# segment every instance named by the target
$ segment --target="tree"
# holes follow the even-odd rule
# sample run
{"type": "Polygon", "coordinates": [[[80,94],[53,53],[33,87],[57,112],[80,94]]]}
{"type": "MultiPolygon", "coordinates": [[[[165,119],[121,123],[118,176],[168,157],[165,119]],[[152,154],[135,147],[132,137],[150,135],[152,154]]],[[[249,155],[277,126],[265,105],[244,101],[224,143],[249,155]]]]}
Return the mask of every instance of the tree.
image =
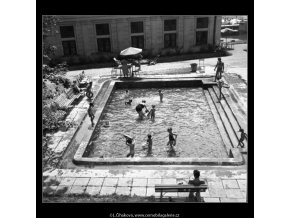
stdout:
{"type": "Polygon", "coordinates": [[[60,21],[59,17],[54,15],[44,15],[43,18],[43,23],[42,27],[43,27],[42,31],[43,37],[43,63],[48,62],[50,61],[52,56],[53,56],[56,49],[56,45],[52,45],[46,41],[46,39],[48,36],[58,32],[56,26],[57,28],[57,22],[60,21]]]}

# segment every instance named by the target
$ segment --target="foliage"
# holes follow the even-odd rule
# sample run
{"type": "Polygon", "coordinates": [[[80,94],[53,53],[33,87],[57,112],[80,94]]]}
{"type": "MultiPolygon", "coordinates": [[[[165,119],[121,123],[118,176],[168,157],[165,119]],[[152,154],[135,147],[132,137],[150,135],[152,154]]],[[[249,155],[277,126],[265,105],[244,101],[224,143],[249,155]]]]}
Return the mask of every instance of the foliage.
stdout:
{"type": "Polygon", "coordinates": [[[183,46],[181,47],[177,47],[175,48],[176,52],[176,55],[179,55],[183,53],[184,51],[183,46]]]}
{"type": "Polygon", "coordinates": [[[58,84],[64,84],[62,85],[66,88],[69,88],[71,84],[71,82],[68,78],[64,77],[65,73],[68,71],[68,67],[66,63],[61,63],[63,64],[59,64],[54,67],[51,67],[47,65],[43,65],[43,76],[44,80],[48,80],[53,83],[58,84]]]}
{"type": "Polygon", "coordinates": [[[66,114],[66,112],[61,110],[56,110],[58,111],[54,112],[49,108],[45,107],[43,111],[43,130],[47,132],[57,131],[62,124],[64,123],[60,121],[63,121],[66,114]]]}
{"type": "Polygon", "coordinates": [[[142,53],[143,58],[151,58],[153,54],[153,53],[152,49],[144,49],[142,53]]]}
{"type": "Polygon", "coordinates": [[[57,27],[56,25],[59,20],[60,19],[56,16],[52,15],[44,15],[42,21],[44,22],[42,22],[43,46],[43,61],[46,62],[50,61],[52,56],[53,56],[56,49],[56,45],[52,45],[46,41],[46,38],[50,35],[54,33],[57,33],[57,27]]]}

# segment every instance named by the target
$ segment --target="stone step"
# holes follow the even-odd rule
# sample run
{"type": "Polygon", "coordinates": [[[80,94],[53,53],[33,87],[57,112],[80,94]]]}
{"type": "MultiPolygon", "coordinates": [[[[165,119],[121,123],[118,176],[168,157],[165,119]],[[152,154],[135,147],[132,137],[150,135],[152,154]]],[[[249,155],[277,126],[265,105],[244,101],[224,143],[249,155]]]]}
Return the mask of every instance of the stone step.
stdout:
{"type": "Polygon", "coordinates": [[[220,133],[222,136],[226,136],[224,137],[222,137],[224,143],[226,147],[227,154],[229,155],[229,152],[232,147],[232,145],[228,137],[225,127],[224,128],[223,123],[215,106],[214,107],[214,102],[213,102],[211,97],[208,91],[208,90],[205,89],[204,92],[206,98],[213,115],[214,118],[220,133]]]}
{"type": "Polygon", "coordinates": [[[247,118],[246,114],[243,110],[237,103],[238,103],[236,98],[232,95],[231,94],[228,89],[223,89],[223,94],[228,96],[230,97],[226,98],[226,102],[230,107],[235,115],[236,118],[238,122],[242,129],[243,128],[247,133],[247,118]]]}
{"type": "Polygon", "coordinates": [[[221,105],[218,101],[218,99],[215,93],[212,88],[208,88],[209,93],[219,114],[223,124],[226,130],[228,136],[231,142],[232,146],[232,147],[236,147],[238,144],[238,140],[232,127],[221,105]]]}
{"type": "MultiPolygon", "coordinates": [[[[236,117],[231,108],[226,101],[229,98],[225,98],[225,97],[223,94],[224,99],[221,100],[221,103],[220,103],[227,117],[230,122],[228,123],[230,123],[235,134],[238,140],[239,140],[240,135],[239,132],[238,132],[241,126],[238,121],[236,117]]],[[[217,97],[219,95],[219,91],[217,86],[213,86],[213,89],[217,97]]],[[[248,146],[247,147],[247,142],[245,139],[244,143],[246,149],[248,146]]],[[[226,88],[221,91],[223,92],[226,88]]]]}
{"type": "MultiPolygon", "coordinates": [[[[231,109],[227,103],[226,101],[226,97],[222,94],[223,98],[220,103],[233,129],[237,138],[239,138],[238,133],[239,128],[240,130],[240,126],[236,118],[231,109]]],[[[218,87],[216,86],[212,86],[213,90],[217,97],[218,97],[219,93],[218,87]]],[[[223,88],[222,93],[224,90],[223,88]]]]}

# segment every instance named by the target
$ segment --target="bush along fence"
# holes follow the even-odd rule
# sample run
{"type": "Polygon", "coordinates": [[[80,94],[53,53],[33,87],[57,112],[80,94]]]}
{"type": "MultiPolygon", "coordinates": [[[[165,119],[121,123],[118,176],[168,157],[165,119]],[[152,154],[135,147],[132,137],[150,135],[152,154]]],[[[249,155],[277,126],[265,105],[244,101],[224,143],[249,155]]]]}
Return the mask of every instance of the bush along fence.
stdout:
{"type": "MultiPolygon", "coordinates": [[[[142,55],[144,59],[153,59],[158,53],[160,56],[158,62],[167,62],[180,61],[194,59],[209,58],[223,56],[228,56],[232,54],[224,50],[218,50],[214,47],[210,45],[204,45],[202,46],[192,46],[188,51],[184,51],[183,47],[169,48],[165,48],[153,51],[152,49],[143,49],[142,55]]],[[[83,69],[84,64],[87,69],[92,68],[98,68],[113,67],[115,63],[114,64],[113,58],[122,59],[119,53],[114,53],[102,52],[100,53],[92,53],[91,55],[87,56],[78,55],[69,57],[57,57],[52,59],[50,63],[51,67],[57,65],[65,61],[69,66],[69,70],[78,70],[83,69]]]]}

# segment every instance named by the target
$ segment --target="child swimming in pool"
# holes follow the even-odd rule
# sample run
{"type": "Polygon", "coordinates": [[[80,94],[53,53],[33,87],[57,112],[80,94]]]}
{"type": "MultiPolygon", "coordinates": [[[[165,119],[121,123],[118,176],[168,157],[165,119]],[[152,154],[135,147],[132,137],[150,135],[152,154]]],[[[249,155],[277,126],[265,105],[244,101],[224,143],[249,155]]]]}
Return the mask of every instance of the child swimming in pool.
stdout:
{"type": "Polygon", "coordinates": [[[158,90],[160,98],[160,102],[164,101],[163,100],[163,94],[161,90],[158,90]]]}
{"type": "Polygon", "coordinates": [[[175,150],[173,148],[174,145],[175,147],[176,143],[177,134],[175,134],[172,132],[172,128],[168,128],[167,130],[169,133],[169,140],[167,144],[168,145],[170,145],[171,150],[175,150]],[[175,139],[174,137],[175,135],[175,139]]]}
{"type": "Polygon", "coordinates": [[[152,143],[152,138],[151,134],[148,134],[147,137],[148,137],[147,142],[148,150],[148,154],[151,154],[152,152],[152,147],[153,141],[152,143]]]}
{"type": "Polygon", "coordinates": [[[128,157],[134,157],[134,152],[135,154],[134,150],[135,144],[135,140],[133,138],[129,137],[126,135],[123,136],[126,138],[126,145],[128,145],[130,150],[129,149],[129,153],[125,156],[128,157]]]}
{"type": "Polygon", "coordinates": [[[155,105],[152,105],[152,107],[148,114],[147,115],[148,119],[150,117],[153,121],[155,118],[155,114],[156,108],[155,110],[155,105]]]}
{"type": "Polygon", "coordinates": [[[125,105],[131,105],[132,101],[132,99],[127,100],[129,101],[125,101],[125,105]]]}

